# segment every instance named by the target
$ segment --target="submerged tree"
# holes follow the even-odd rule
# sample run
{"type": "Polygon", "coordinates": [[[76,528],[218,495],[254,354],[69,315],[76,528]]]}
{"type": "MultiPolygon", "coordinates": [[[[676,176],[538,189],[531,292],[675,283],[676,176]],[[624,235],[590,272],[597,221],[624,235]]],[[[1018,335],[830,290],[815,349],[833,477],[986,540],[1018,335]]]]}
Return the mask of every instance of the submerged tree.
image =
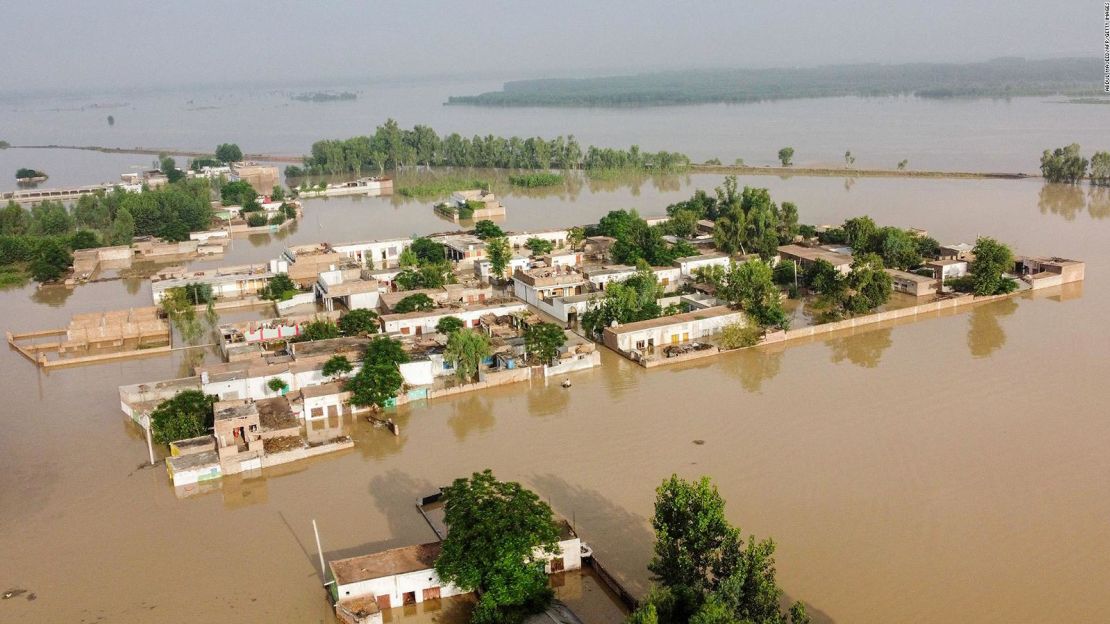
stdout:
{"type": "Polygon", "coordinates": [[[1050,151],[1045,149],[1041,158],[1041,169],[1043,177],[1050,182],[1074,184],[1085,175],[1088,164],[1088,160],[1080,155],[1080,146],[1074,143],[1067,146],[1050,151]]]}
{"type": "Polygon", "coordinates": [[[558,553],[559,532],[550,507],[535,494],[518,483],[498,481],[489,469],[465,479],[457,479],[443,490],[444,521],[449,529],[434,567],[440,578],[466,590],[480,591],[480,595],[471,621],[480,624],[520,622],[529,614],[541,611],[553,597],[545,572],[545,557],[558,553]]]}
{"type": "Polygon", "coordinates": [[[790,147],[783,147],[778,152],[778,157],[783,167],[784,166],[790,166],[792,163],[792,159],[794,155],[794,148],[790,147]]]}
{"type": "Polygon", "coordinates": [[[654,553],[649,569],[659,585],[651,590],[629,622],[672,624],[696,623],[701,624],[808,624],[810,620],[802,603],[796,602],[784,613],[781,608],[783,592],[777,583],[774,556],[775,544],[770,540],[757,541],[753,536],[745,543],[738,528],[732,526],[725,516],[723,498],[706,476],[693,483],[673,475],[658,488],[652,525],[656,533],[654,553]]]}
{"type": "Polygon", "coordinates": [[[541,322],[530,326],[525,330],[524,340],[526,351],[542,364],[550,364],[558,354],[558,349],[566,343],[566,335],[562,328],[552,323],[541,322]]]}

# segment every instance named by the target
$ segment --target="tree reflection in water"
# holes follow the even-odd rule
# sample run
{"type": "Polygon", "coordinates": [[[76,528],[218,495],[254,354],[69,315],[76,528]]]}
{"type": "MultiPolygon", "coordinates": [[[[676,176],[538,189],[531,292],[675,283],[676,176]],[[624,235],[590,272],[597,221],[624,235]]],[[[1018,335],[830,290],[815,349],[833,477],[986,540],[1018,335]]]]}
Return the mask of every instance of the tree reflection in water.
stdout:
{"type": "Polygon", "coordinates": [[[547,416],[564,410],[569,402],[570,392],[560,385],[560,380],[548,378],[542,387],[533,386],[527,395],[527,401],[530,414],[537,416],[547,416]]]}
{"type": "Polygon", "coordinates": [[[892,345],[891,337],[893,328],[889,328],[865,331],[858,334],[830,340],[827,343],[831,350],[831,362],[838,363],[847,360],[855,365],[866,368],[873,368],[878,365],[885,350],[892,345]]]}
{"type": "Polygon", "coordinates": [[[1074,220],[1079,213],[1083,211],[1085,203],[1085,199],[1083,191],[1078,185],[1047,183],[1040,190],[1038,201],[1038,206],[1042,214],[1054,214],[1062,217],[1068,221],[1074,220]]]}
{"type": "Polygon", "coordinates": [[[36,303],[43,304],[53,307],[60,307],[64,306],[69,298],[73,293],[75,289],[59,285],[35,286],[30,299],[36,303]]]}
{"type": "Polygon", "coordinates": [[[1102,219],[1110,217],[1110,188],[1104,187],[1091,187],[1088,192],[1087,207],[1088,212],[1091,217],[1097,219],[1102,219]]]}
{"type": "Polygon", "coordinates": [[[452,401],[452,415],[446,420],[458,441],[464,441],[469,434],[488,430],[495,424],[496,420],[493,414],[493,401],[488,397],[482,396],[482,391],[468,393],[459,398],[452,401]]]}
{"type": "Polygon", "coordinates": [[[999,317],[1008,316],[1014,312],[1018,306],[1017,302],[1010,298],[989,304],[975,307],[970,314],[967,338],[968,347],[972,356],[977,358],[988,357],[1005,344],[1006,340],[1005,332],[998,321],[999,317]]]}
{"type": "Polygon", "coordinates": [[[764,381],[772,379],[779,374],[785,345],[780,343],[777,344],[741,350],[733,354],[726,356],[728,364],[726,369],[737,377],[744,389],[750,392],[760,392],[764,381]]]}

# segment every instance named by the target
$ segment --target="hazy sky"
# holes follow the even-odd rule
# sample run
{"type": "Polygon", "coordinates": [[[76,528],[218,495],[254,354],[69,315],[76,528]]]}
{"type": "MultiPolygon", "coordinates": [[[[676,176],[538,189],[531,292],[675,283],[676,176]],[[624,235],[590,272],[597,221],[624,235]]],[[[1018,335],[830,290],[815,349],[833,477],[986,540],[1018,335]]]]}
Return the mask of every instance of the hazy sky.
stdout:
{"type": "Polygon", "coordinates": [[[4,59],[0,67],[0,85],[5,89],[183,84],[203,82],[270,81],[463,74],[510,78],[709,66],[758,67],[856,62],[973,61],[1015,55],[1031,58],[1102,55],[1102,0],[916,0],[912,2],[857,0],[813,2],[766,1],[698,2],[603,0],[553,2],[377,2],[362,0],[192,0],[184,2],[39,0],[5,3],[4,59]]]}

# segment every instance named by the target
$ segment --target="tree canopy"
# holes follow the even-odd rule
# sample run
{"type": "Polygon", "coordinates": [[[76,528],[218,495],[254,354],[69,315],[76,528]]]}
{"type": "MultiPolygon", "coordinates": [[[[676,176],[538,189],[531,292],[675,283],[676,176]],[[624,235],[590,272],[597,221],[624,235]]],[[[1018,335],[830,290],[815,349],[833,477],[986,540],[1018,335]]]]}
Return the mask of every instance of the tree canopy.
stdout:
{"type": "Polygon", "coordinates": [[[365,362],[357,374],[347,380],[344,387],[351,395],[350,401],[354,406],[377,408],[384,407],[390,399],[395,398],[404,381],[402,376],[396,365],[365,362]]]}
{"type": "Polygon", "coordinates": [[[802,603],[796,602],[785,612],[781,611],[782,590],[777,584],[774,557],[775,544],[770,540],[757,541],[753,535],[745,543],[738,528],[732,526],[725,516],[725,502],[707,476],[697,481],[687,481],[673,475],[658,488],[652,524],[656,534],[654,554],[649,567],[658,586],[651,590],[639,609],[629,618],[629,622],[668,624],[808,624],[810,620],[802,603]]]}
{"type": "Polygon", "coordinates": [[[742,308],[749,317],[762,327],[775,327],[788,328],[789,321],[782,306],[782,294],[774,283],[773,271],[770,265],[759,259],[732,265],[724,276],[723,282],[718,291],[718,295],[733,305],[742,308]]]}
{"type": "Polygon", "coordinates": [[[167,444],[178,440],[201,436],[213,426],[213,405],[218,398],[213,395],[205,395],[201,390],[185,390],[162,402],[154,409],[150,416],[152,439],[159,444],[167,444]]]}
{"type": "Polygon", "coordinates": [[[512,253],[507,238],[500,236],[486,240],[486,248],[487,256],[490,262],[492,275],[497,279],[501,279],[505,277],[505,272],[512,257],[512,253]]]}
{"type": "Polygon", "coordinates": [[[414,293],[403,298],[393,306],[393,313],[404,313],[416,311],[425,311],[435,309],[435,303],[427,294],[421,293],[414,293]]]}
{"type": "Polygon", "coordinates": [[[374,311],[367,309],[357,309],[349,311],[340,318],[337,324],[340,332],[345,336],[353,336],[373,334],[377,333],[379,328],[379,317],[374,311]]]}
{"type": "Polygon", "coordinates": [[[491,220],[486,219],[484,220],[479,220],[474,227],[474,235],[483,240],[504,236],[504,231],[491,220]]]}
{"type": "Polygon", "coordinates": [[[970,264],[969,269],[972,285],[972,291],[975,295],[984,296],[1008,293],[1013,291],[1017,285],[1012,279],[1007,278],[1003,274],[1012,270],[1014,263],[1013,255],[1008,246],[988,237],[980,237],[976,242],[973,252],[974,258],[970,264]]]}
{"type": "Polygon", "coordinates": [[[1041,158],[1041,169],[1043,177],[1050,182],[1074,184],[1084,177],[1089,162],[1080,153],[1080,146],[1074,143],[1064,147],[1044,151],[1041,158]]]}
{"type": "Polygon", "coordinates": [[[566,337],[563,329],[552,323],[542,322],[528,326],[524,333],[525,350],[540,362],[546,365],[551,363],[558,354],[558,349],[566,343],[566,337]]]}
{"type": "Polygon", "coordinates": [[[304,342],[337,338],[340,337],[340,331],[336,323],[326,318],[317,318],[306,323],[301,326],[300,334],[291,339],[290,342],[304,342]]]}
{"type": "Polygon", "coordinates": [[[217,146],[215,153],[215,158],[224,163],[239,162],[243,160],[243,153],[237,144],[231,143],[224,143],[217,146]]]}
{"type": "Polygon", "coordinates": [[[277,273],[268,280],[266,285],[259,290],[259,295],[262,299],[276,301],[285,301],[290,299],[294,296],[299,293],[299,288],[286,273],[277,273]]]}
{"type": "Polygon", "coordinates": [[[486,335],[472,330],[459,329],[450,332],[443,358],[454,366],[459,379],[465,381],[473,381],[477,379],[481,362],[491,354],[490,341],[486,335]]]}
{"type": "Polygon", "coordinates": [[[471,621],[480,624],[519,622],[529,614],[541,611],[550,601],[553,595],[548,585],[543,555],[557,555],[559,535],[550,507],[531,491],[514,482],[500,482],[488,469],[467,479],[457,479],[443,490],[444,518],[448,531],[435,566],[438,577],[466,590],[480,590],[480,596],[471,621]]]}
{"type": "Polygon", "coordinates": [[[438,321],[436,325],[436,331],[445,335],[449,335],[461,329],[465,328],[465,322],[461,319],[455,316],[445,316],[438,321]]]}
{"type": "Polygon", "coordinates": [[[342,355],[335,355],[328,359],[324,364],[322,368],[322,374],[327,377],[340,377],[349,373],[353,370],[353,366],[346,356],[342,355]]]}

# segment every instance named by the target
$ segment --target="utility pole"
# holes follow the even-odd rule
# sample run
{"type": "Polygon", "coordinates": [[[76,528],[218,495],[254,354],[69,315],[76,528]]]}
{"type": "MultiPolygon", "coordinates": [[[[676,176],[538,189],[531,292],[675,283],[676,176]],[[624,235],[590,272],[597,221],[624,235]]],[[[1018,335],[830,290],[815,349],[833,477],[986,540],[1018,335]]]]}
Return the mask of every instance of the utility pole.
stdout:
{"type": "Polygon", "coordinates": [[[322,549],[316,521],[313,519],[312,521],[316,543],[319,557],[322,577],[325,586],[327,585],[326,578],[327,577],[322,549]]]}

